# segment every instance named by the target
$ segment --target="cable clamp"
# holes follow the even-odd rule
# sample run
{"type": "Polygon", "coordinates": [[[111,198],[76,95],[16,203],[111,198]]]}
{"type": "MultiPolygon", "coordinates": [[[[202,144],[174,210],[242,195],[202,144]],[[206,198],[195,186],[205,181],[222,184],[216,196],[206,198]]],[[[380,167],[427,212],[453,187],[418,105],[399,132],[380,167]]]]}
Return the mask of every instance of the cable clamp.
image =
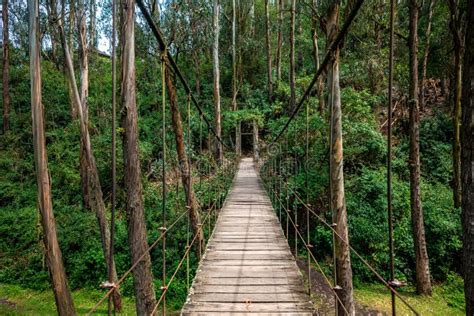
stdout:
{"type": "Polygon", "coordinates": [[[388,281],[388,284],[393,288],[399,288],[407,285],[407,282],[406,281],[402,281],[394,279],[395,280],[388,281]]]}
{"type": "Polygon", "coordinates": [[[166,60],[168,49],[166,46],[165,49],[162,51],[161,56],[161,61],[164,62],[166,60]]]}
{"type": "Polygon", "coordinates": [[[332,227],[333,228],[337,227],[337,223],[333,223],[329,225],[332,227]]]}
{"type": "Polygon", "coordinates": [[[333,289],[334,291],[338,291],[342,290],[342,287],[338,285],[334,286],[333,289]]]}
{"type": "Polygon", "coordinates": [[[159,227],[158,230],[165,232],[167,231],[167,228],[163,226],[161,227],[159,227]]]}
{"type": "Polygon", "coordinates": [[[165,291],[166,290],[169,288],[166,286],[161,286],[160,289],[161,290],[165,291]]]}
{"type": "Polygon", "coordinates": [[[106,289],[117,288],[116,284],[113,282],[107,281],[105,281],[101,283],[99,287],[102,288],[106,289]]]}
{"type": "Polygon", "coordinates": [[[314,246],[312,244],[308,243],[307,246],[309,248],[313,248],[314,246]]]}

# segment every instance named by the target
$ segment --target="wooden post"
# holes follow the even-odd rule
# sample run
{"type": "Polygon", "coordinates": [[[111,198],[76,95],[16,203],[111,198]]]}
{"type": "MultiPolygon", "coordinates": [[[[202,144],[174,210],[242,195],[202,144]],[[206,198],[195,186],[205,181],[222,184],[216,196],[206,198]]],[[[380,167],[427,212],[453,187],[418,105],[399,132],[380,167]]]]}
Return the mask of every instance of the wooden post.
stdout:
{"type": "Polygon", "coordinates": [[[258,124],[256,120],[254,120],[253,123],[253,147],[254,155],[254,159],[258,164],[259,158],[259,144],[258,146],[259,139],[258,135],[259,131],[258,128],[258,124]]]}

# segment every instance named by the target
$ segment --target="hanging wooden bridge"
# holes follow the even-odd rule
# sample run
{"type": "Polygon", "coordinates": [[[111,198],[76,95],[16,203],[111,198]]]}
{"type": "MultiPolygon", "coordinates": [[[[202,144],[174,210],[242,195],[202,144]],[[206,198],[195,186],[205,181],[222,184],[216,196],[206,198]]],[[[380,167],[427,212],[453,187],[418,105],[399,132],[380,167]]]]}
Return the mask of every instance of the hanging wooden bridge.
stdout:
{"type": "MultiPolygon", "coordinates": [[[[159,297],[140,298],[148,314],[156,316],[161,305],[161,314],[166,315],[166,295],[181,268],[186,266],[186,274],[189,281],[189,255],[191,248],[197,244],[197,236],[204,233],[204,223],[210,225],[212,215],[220,209],[219,215],[200,262],[193,282],[189,289],[186,301],[181,311],[181,315],[216,315],[239,314],[280,315],[312,315],[317,313],[310,297],[311,289],[311,267],[316,267],[334,295],[336,315],[355,315],[354,303],[343,304],[344,289],[336,280],[330,281],[313,254],[309,230],[311,217],[330,230],[333,236],[333,248],[336,241],[348,248],[392,294],[392,305],[396,296],[413,314],[419,314],[395,289],[395,284],[385,280],[348,242],[335,228],[337,224],[329,223],[308,204],[288,183],[288,175],[294,168],[288,166],[282,167],[282,159],[293,160],[288,156],[289,150],[282,151],[282,137],[304,104],[319,77],[331,62],[335,50],[339,47],[364,0],[357,0],[337,36],[328,48],[327,53],[306,90],[284,126],[259,154],[258,131],[254,131],[254,150],[255,159],[245,158],[241,160],[230,191],[222,207],[220,205],[226,186],[212,189],[221,190],[215,202],[208,201],[209,206],[192,239],[188,236],[184,252],[170,278],[166,271],[166,238],[171,238],[172,228],[180,225],[179,221],[190,211],[184,211],[173,223],[166,223],[164,216],[162,233],[117,281],[110,284],[107,292],[87,314],[91,316],[104,301],[109,298],[109,313],[111,309],[111,295],[159,242],[163,244],[162,259],[163,269],[159,297]],[[299,243],[306,254],[309,280],[307,289],[288,243],[289,227],[294,227],[295,254],[299,243]],[[298,210],[289,203],[291,197],[306,213],[306,238],[297,222],[298,210]],[[286,222],[286,236],[283,232],[280,221],[283,217],[286,222]],[[277,219],[272,203],[280,212],[277,219]],[[262,166],[262,174],[256,165],[262,166]],[[350,305],[349,310],[344,305],[350,305]]],[[[158,43],[162,56],[162,86],[165,87],[165,69],[172,69],[188,97],[188,147],[191,147],[190,134],[190,104],[194,105],[200,116],[200,125],[203,121],[208,127],[208,143],[212,136],[217,144],[227,147],[206,116],[170,52],[161,32],[147,10],[142,0],[135,0],[158,43]]],[[[227,177],[234,172],[234,164],[223,157],[222,164],[215,170],[215,177],[221,172],[227,177]]],[[[306,111],[306,162],[308,158],[309,123],[307,106],[306,111]]],[[[163,118],[163,145],[165,148],[165,122],[163,118]]],[[[165,113],[165,95],[163,91],[163,113],[165,113]]],[[[199,257],[202,252],[199,244],[199,257]]],[[[201,147],[200,154],[204,154],[201,147]]]]}
{"type": "Polygon", "coordinates": [[[230,313],[255,313],[312,315],[314,310],[300,273],[269,199],[261,184],[252,159],[246,158],[241,161],[231,190],[218,219],[185,304],[182,310],[182,315],[214,314],[219,315],[230,313]]]}

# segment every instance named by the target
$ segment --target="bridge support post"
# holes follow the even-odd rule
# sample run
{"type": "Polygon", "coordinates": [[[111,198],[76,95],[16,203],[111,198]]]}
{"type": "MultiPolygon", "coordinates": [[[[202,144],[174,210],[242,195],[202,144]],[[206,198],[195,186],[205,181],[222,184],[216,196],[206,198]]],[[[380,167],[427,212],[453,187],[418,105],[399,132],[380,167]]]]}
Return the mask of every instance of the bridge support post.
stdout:
{"type": "Polygon", "coordinates": [[[259,139],[258,134],[259,130],[258,129],[258,124],[256,120],[254,120],[253,123],[253,143],[254,159],[258,166],[259,156],[259,148],[258,143],[259,139]]]}

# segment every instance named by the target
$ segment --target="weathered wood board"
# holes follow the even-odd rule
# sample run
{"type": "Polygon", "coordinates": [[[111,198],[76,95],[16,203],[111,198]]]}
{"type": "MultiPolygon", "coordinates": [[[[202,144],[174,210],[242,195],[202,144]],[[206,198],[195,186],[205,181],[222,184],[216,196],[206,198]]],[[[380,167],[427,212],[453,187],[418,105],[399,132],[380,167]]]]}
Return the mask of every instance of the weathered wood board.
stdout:
{"type": "Polygon", "coordinates": [[[228,314],[281,315],[313,315],[315,311],[304,286],[300,273],[269,199],[260,182],[251,159],[242,159],[233,186],[219,217],[185,304],[181,312],[182,315],[224,315],[228,314]]]}

